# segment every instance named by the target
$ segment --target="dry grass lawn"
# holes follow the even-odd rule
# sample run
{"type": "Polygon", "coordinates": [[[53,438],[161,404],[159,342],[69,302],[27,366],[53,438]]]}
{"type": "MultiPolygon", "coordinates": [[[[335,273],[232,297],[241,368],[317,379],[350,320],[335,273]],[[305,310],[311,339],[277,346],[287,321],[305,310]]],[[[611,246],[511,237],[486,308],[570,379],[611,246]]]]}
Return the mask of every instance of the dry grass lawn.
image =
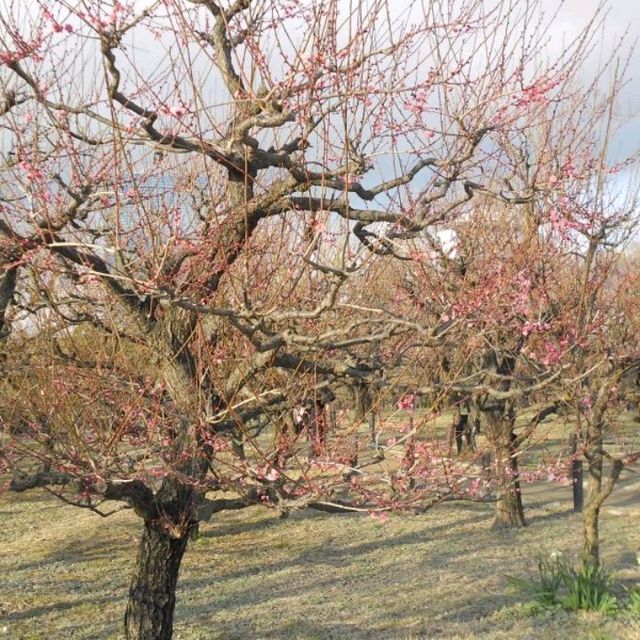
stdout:
{"type": "MultiPolygon", "coordinates": [[[[520,531],[491,532],[492,505],[473,503],[449,503],[420,516],[391,516],[386,523],[358,515],[334,516],[301,511],[282,521],[260,507],[222,515],[203,527],[200,539],[191,544],[181,571],[175,629],[175,640],[339,639],[380,640],[438,639],[535,640],[640,640],[640,621],[625,614],[610,618],[558,611],[532,615],[504,576],[534,573],[537,557],[555,551],[574,556],[579,545],[579,517],[571,513],[569,488],[541,484],[524,487],[530,527],[520,531]]],[[[107,519],[63,505],[41,492],[27,495],[9,495],[0,499],[0,637],[16,640],[106,640],[120,637],[131,562],[135,552],[140,526],[132,512],[122,512],[107,519]]],[[[620,583],[630,586],[640,582],[636,552],[640,547],[640,475],[626,470],[621,484],[602,517],[603,558],[620,583]]]]}

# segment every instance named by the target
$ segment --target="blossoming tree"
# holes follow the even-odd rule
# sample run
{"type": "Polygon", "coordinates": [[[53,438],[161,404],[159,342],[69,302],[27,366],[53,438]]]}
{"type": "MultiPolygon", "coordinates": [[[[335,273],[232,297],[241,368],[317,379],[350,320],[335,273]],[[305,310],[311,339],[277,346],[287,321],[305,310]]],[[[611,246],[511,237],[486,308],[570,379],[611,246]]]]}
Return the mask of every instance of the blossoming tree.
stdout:
{"type": "MultiPolygon", "coordinates": [[[[144,525],[125,618],[127,639],[171,638],[177,575],[190,533],[203,516],[253,503],[326,508],[341,481],[341,507],[359,493],[363,506],[380,491],[362,479],[344,481],[344,451],[329,450],[324,468],[311,475],[282,426],[299,396],[316,397],[343,380],[367,380],[375,367],[361,363],[374,344],[382,352],[412,330],[436,338],[450,325],[444,317],[405,319],[393,307],[394,297],[372,304],[366,292],[385,263],[413,261],[412,241],[434,243],[479,194],[508,205],[532,201],[550,185],[553,146],[528,154],[529,136],[549,115],[549,104],[562,104],[589,42],[584,34],[547,64],[540,59],[546,23],[533,2],[498,2],[490,9],[483,0],[449,0],[431,3],[229,0],[173,0],[25,3],[15,0],[0,11],[2,185],[0,189],[0,330],[4,367],[1,382],[16,401],[3,407],[0,467],[15,491],[44,486],[67,501],[104,513],[103,501],[120,501],[133,508],[144,525]],[[25,371],[32,388],[25,401],[25,371]]],[[[416,457],[425,446],[415,442],[405,467],[433,480],[416,457]]],[[[422,503],[440,499],[440,487],[423,483],[422,503]]],[[[386,508],[403,506],[399,484],[386,508]]],[[[437,268],[445,284],[453,272],[437,268]]]]}

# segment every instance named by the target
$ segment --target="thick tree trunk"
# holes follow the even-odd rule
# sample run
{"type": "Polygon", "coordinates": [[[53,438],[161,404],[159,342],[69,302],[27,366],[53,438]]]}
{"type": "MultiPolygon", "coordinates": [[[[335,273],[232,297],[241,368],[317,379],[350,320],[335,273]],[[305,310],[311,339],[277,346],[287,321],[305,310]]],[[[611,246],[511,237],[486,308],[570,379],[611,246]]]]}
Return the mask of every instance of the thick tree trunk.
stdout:
{"type": "Polygon", "coordinates": [[[354,418],[356,422],[361,423],[365,421],[371,410],[372,406],[372,400],[369,386],[365,383],[359,382],[353,385],[354,405],[355,403],[354,412],[354,418]]]}
{"type": "Polygon", "coordinates": [[[519,476],[517,455],[510,444],[496,452],[497,481],[498,487],[496,511],[492,527],[496,529],[503,528],[518,528],[526,526],[519,476]]]}
{"type": "Polygon", "coordinates": [[[3,272],[2,267],[0,267],[0,377],[4,377],[7,375],[6,358],[6,353],[4,349],[4,345],[10,333],[10,326],[6,322],[6,315],[13,298],[15,291],[17,279],[17,268],[12,268],[8,269],[3,272]]]}
{"type": "Polygon", "coordinates": [[[449,428],[448,439],[448,449],[450,456],[453,452],[453,446],[455,441],[458,454],[461,452],[461,441],[459,445],[457,439],[461,419],[461,412],[458,405],[454,404],[452,408],[452,420],[449,428]]]}
{"type": "MultiPolygon", "coordinates": [[[[364,421],[371,406],[371,399],[368,387],[365,383],[355,382],[351,387],[351,391],[353,399],[354,413],[354,422],[359,425],[364,421]]],[[[358,428],[354,433],[354,440],[350,464],[353,468],[358,465],[358,455],[359,451],[358,438],[358,428]]],[[[345,477],[350,477],[350,472],[345,477]]],[[[373,431],[372,434],[371,432],[373,442],[373,431]]],[[[375,421],[373,425],[375,429],[375,421]]],[[[371,422],[369,426],[371,430],[371,422]]]]}
{"type": "Polygon", "coordinates": [[[369,415],[369,427],[371,440],[375,450],[377,451],[379,448],[379,434],[376,427],[376,413],[372,410],[369,415]]]}
{"type": "Polygon", "coordinates": [[[127,640],[170,640],[172,636],[177,581],[181,561],[186,549],[188,539],[187,535],[177,538],[172,538],[167,530],[157,525],[146,523],[139,547],[135,571],[130,587],[128,603],[125,616],[125,634],[127,640]]]}
{"type": "Polygon", "coordinates": [[[525,527],[526,523],[523,506],[521,492],[519,488],[514,487],[498,492],[497,500],[496,511],[492,525],[492,529],[517,528],[525,527]]]}
{"type": "Polygon", "coordinates": [[[517,452],[515,445],[515,435],[513,430],[515,418],[507,407],[499,406],[491,409],[484,414],[486,419],[485,430],[488,439],[491,444],[495,458],[495,479],[497,486],[497,498],[496,511],[492,527],[496,529],[503,528],[517,528],[526,526],[519,475],[517,452]]]}
{"type": "Polygon", "coordinates": [[[602,505],[611,494],[624,467],[623,461],[619,459],[613,459],[606,482],[603,482],[603,455],[594,450],[594,455],[590,456],[588,468],[588,479],[587,502],[583,514],[583,562],[590,564],[599,564],[599,518],[602,505]]]}
{"type": "Polygon", "coordinates": [[[461,412],[460,408],[455,408],[451,428],[451,433],[449,437],[449,449],[451,452],[453,440],[455,439],[457,455],[461,454],[466,442],[466,448],[471,451],[475,451],[475,445],[469,421],[469,415],[461,412]]]}
{"type": "Polygon", "coordinates": [[[612,492],[615,485],[624,466],[622,461],[618,459],[613,461],[606,483],[602,481],[603,464],[601,455],[596,457],[595,466],[590,460],[586,506],[583,513],[583,561],[588,564],[598,565],[600,561],[599,548],[599,518],[602,505],[612,492]]]}

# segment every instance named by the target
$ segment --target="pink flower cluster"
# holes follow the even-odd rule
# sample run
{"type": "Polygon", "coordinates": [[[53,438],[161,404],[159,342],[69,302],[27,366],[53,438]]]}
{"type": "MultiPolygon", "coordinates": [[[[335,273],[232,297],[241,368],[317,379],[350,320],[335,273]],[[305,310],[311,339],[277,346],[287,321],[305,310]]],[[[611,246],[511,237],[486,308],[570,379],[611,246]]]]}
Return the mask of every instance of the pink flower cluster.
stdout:
{"type": "Polygon", "coordinates": [[[168,115],[180,120],[188,113],[188,111],[185,105],[173,106],[164,105],[160,107],[160,112],[166,115],[168,115]]]}
{"type": "Polygon", "coordinates": [[[522,330],[522,335],[526,337],[527,336],[533,334],[537,334],[542,333],[549,330],[550,326],[548,323],[536,322],[531,322],[527,320],[523,325],[522,330]]]}
{"type": "Polygon", "coordinates": [[[563,239],[567,238],[570,231],[580,231],[583,227],[581,224],[563,215],[555,209],[552,209],[549,215],[549,219],[553,229],[559,233],[563,239]]]}
{"type": "Polygon", "coordinates": [[[411,93],[411,99],[405,101],[404,106],[406,110],[417,115],[421,115],[427,106],[427,92],[423,89],[411,93]]]}
{"type": "Polygon", "coordinates": [[[556,345],[550,341],[546,341],[544,344],[544,354],[541,361],[542,364],[547,367],[560,361],[564,352],[556,345]]]}
{"type": "Polygon", "coordinates": [[[34,181],[39,181],[43,179],[44,175],[40,169],[35,165],[31,163],[26,160],[21,160],[18,165],[26,174],[28,179],[33,182],[34,181]]]}
{"type": "Polygon", "coordinates": [[[538,83],[530,85],[523,89],[520,96],[514,96],[514,105],[517,107],[524,107],[539,104],[544,106],[550,103],[551,101],[547,94],[558,84],[547,79],[541,79],[538,83]]]}
{"type": "Polygon", "coordinates": [[[53,31],[56,33],[66,32],[71,34],[74,30],[72,25],[68,23],[63,25],[59,22],[49,10],[45,7],[43,10],[43,15],[46,20],[51,23],[53,31]]]}
{"type": "Polygon", "coordinates": [[[517,279],[518,292],[516,298],[516,308],[519,313],[526,314],[529,310],[529,305],[532,287],[533,287],[533,282],[531,276],[522,271],[517,274],[517,279]]]}
{"type": "Polygon", "coordinates": [[[413,394],[407,394],[402,397],[399,401],[397,405],[398,409],[410,412],[412,412],[415,410],[416,402],[416,396],[413,394]]]}
{"type": "Polygon", "coordinates": [[[44,40],[41,34],[38,34],[33,40],[29,41],[24,40],[19,34],[13,34],[13,41],[16,46],[16,51],[0,51],[0,63],[8,65],[17,62],[26,58],[31,58],[37,62],[42,61],[42,57],[39,52],[43,44],[44,40]]]}

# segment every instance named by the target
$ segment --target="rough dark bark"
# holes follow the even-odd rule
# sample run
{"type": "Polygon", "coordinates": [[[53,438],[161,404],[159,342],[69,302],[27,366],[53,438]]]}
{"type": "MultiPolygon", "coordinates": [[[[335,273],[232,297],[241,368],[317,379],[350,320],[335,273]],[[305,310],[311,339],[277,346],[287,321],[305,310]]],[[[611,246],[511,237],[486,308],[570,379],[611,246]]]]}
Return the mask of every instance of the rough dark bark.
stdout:
{"type": "Polygon", "coordinates": [[[515,481],[512,486],[507,486],[498,490],[496,511],[492,525],[492,529],[515,528],[525,527],[526,523],[519,481],[515,481]]]}
{"type": "Polygon", "coordinates": [[[491,445],[495,458],[495,480],[497,487],[497,499],[495,516],[492,527],[496,529],[503,528],[517,528],[526,526],[519,476],[516,437],[513,429],[516,416],[500,403],[494,408],[485,412],[485,431],[491,445]]]}
{"type": "Polygon", "coordinates": [[[456,451],[459,456],[462,452],[465,445],[467,449],[471,451],[475,451],[475,445],[474,434],[472,426],[469,422],[469,413],[462,413],[460,407],[454,407],[453,412],[453,416],[449,438],[449,449],[452,450],[454,439],[456,444],[456,451]]]}
{"type": "MultiPolygon", "coordinates": [[[[17,267],[7,269],[4,273],[0,270],[0,348],[6,340],[10,332],[10,328],[6,320],[6,315],[13,298],[15,292],[17,280],[17,267]]],[[[4,363],[5,360],[3,351],[0,351],[0,363],[4,363]]]]}
{"type": "MultiPolygon", "coordinates": [[[[155,493],[147,487],[141,486],[133,492],[129,486],[134,483],[125,483],[123,490],[129,492],[122,496],[127,497],[144,523],[144,528],[138,551],[125,617],[125,640],[170,640],[172,636],[173,618],[176,599],[176,587],[180,565],[191,534],[197,530],[197,509],[201,496],[191,483],[169,476],[164,478],[160,487],[155,493]]],[[[196,478],[202,477],[207,467],[206,457],[199,461],[189,457],[179,471],[196,478]]],[[[183,425],[179,425],[177,438],[174,444],[180,446],[180,440],[188,439],[183,425]]],[[[220,503],[219,507],[224,508],[225,503],[220,503]]]]}
{"type": "MultiPolygon", "coordinates": [[[[497,502],[493,528],[516,528],[526,526],[519,476],[518,461],[518,450],[523,436],[517,437],[515,433],[515,407],[511,399],[486,396],[477,400],[477,407],[481,416],[482,430],[486,437],[494,457],[494,477],[497,487],[497,502]]],[[[501,379],[497,384],[493,384],[495,390],[506,393],[511,389],[511,379],[514,374],[518,360],[518,356],[524,344],[523,338],[511,351],[499,351],[491,347],[483,353],[483,368],[488,372],[499,375],[501,379]]]]}
{"type": "MultiPolygon", "coordinates": [[[[351,386],[351,391],[353,400],[354,414],[354,422],[357,424],[364,422],[367,415],[371,408],[371,396],[368,385],[362,381],[354,381],[351,386]]],[[[353,468],[357,467],[359,450],[357,433],[356,429],[354,436],[351,459],[349,464],[353,468]]],[[[369,422],[372,443],[377,448],[377,438],[375,432],[375,417],[373,423],[369,422]]],[[[350,471],[345,477],[350,477],[350,471]]]]}
{"type": "MultiPolygon", "coordinates": [[[[461,418],[461,412],[459,407],[457,404],[452,407],[452,420],[449,428],[447,442],[448,440],[448,449],[451,455],[453,453],[453,449],[454,441],[458,444],[457,439],[457,435],[461,418]]],[[[458,453],[460,453],[461,447],[462,446],[457,446],[458,453]]]]}
{"type": "Polygon", "coordinates": [[[364,421],[371,410],[372,404],[372,400],[370,390],[368,384],[365,382],[357,382],[353,385],[354,409],[354,419],[358,422],[364,422],[364,421]]]}
{"type": "Polygon", "coordinates": [[[496,511],[492,527],[495,529],[500,528],[517,528],[526,526],[519,476],[517,454],[510,445],[496,451],[497,456],[496,465],[497,470],[496,477],[498,488],[496,511]]]}
{"type": "Polygon", "coordinates": [[[369,415],[369,428],[371,440],[373,446],[375,450],[379,450],[379,433],[376,426],[376,413],[372,410],[369,415]]]}
{"type": "Polygon", "coordinates": [[[188,536],[184,535],[178,538],[172,537],[167,529],[155,523],[146,523],[140,543],[134,574],[130,585],[129,598],[125,616],[125,635],[127,640],[168,640],[172,639],[173,621],[176,597],[176,587],[180,565],[187,546],[188,536]]]}
{"type": "Polygon", "coordinates": [[[582,460],[577,455],[577,446],[578,436],[574,433],[570,438],[571,468],[572,491],[573,497],[573,512],[582,512],[584,505],[583,470],[582,460]]]}

